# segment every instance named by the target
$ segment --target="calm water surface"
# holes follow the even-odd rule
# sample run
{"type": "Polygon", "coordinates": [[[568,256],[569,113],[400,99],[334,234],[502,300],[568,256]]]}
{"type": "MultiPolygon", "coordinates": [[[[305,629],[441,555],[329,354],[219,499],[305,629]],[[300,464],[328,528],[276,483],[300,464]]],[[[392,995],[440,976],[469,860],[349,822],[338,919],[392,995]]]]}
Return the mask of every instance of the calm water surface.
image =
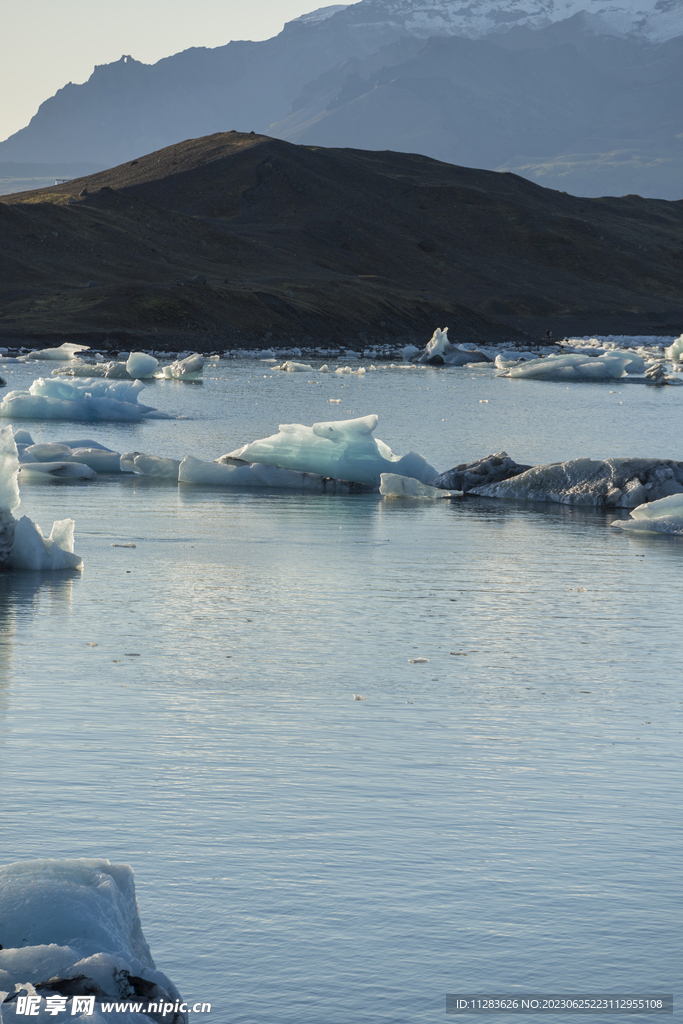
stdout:
{"type": "MultiPolygon", "coordinates": [[[[683,540],[626,535],[608,527],[614,513],[475,499],[420,503],[168,486],[137,479],[101,477],[89,484],[24,487],[21,508],[48,529],[53,518],[73,515],[85,570],[72,576],[17,574],[0,580],[3,632],[0,683],[0,758],[3,861],[40,857],[103,856],[134,865],[143,924],[157,963],[190,999],[212,1000],[215,1022],[402,1022],[442,1020],[446,991],[680,991],[682,681],[680,622],[683,540]]],[[[681,458],[681,391],[626,384],[571,385],[497,379],[488,371],[379,371],[345,381],[315,374],[277,375],[266,364],[220,362],[199,385],[153,382],[144,401],[187,418],[136,424],[26,424],[37,441],[90,436],[117,449],[212,458],[287,423],[380,413],[378,433],[399,455],[414,447],[440,469],[505,448],[517,461],[542,462],[581,456],[650,455],[681,458]]],[[[50,366],[7,365],[10,387],[23,386],[50,366]]]]}

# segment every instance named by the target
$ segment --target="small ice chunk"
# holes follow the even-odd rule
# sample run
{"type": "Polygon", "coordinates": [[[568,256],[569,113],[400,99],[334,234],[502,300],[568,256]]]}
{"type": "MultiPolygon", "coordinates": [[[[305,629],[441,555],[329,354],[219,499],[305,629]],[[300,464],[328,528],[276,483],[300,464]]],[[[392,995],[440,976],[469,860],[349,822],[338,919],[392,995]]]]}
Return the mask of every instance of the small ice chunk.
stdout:
{"type": "MultiPolygon", "coordinates": [[[[314,369],[312,365],[288,360],[283,363],[279,368],[281,370],[288,373],[313,371],[314,369]]],[[[274,367],[274,369],[278,369],[278,367],[274,367]]]]}
{"type": "Polygon", "coordinates": [[[342,403],[342,399],[335,399],[334,398],[327,400],[332,404],[340,404],[342,403]]]}
{"type": "Polygon", "coordinates": [[[171,364],[163,367],[155,376],[171,379],[195,380],[202,376],[205,358],[196,352],[184,358],[179,358],[171,364]]]}
{"type": "Polygon", "coordinates": [[[19,472],[19,476],[22,483],[28,483],[47,482],[51,480],[94,480],[97,475],[96,471],[85,464],[80,464],[76,462],[61,461],[57,462],[47,462],[22,463],[19,472]]]}
{"type": "Polygon", "coordinates": [[[328,364],[324,364],[319,368],[318,372],[323,373],[329,373],[330,371],[328,364]]]}
{"type": "Polygon", "coordinates": [[[132,379],[141,379],[153,377],[158,367],[158,360],[154,357],[148,354],[140,352],[131,352],[126,363],[126,368],[129,374],[132,379]]]}
{"type": "Polygon", "coordinates": [[[358,369],[354,370],[347,366],[335,369],[335,375],[349,375],[364,376],[366,371],[364,367],[359,367],[358,369]]]}
{"type": "Polygon", "coordinates": [[[137,547],[136,543],[131,543],[128,542],[124,543],[112,543],[110,547],[121,548],[134,549],[137,547]]]}
{"type": "Polygon", "coordinates": [[[120,473],[131,473],[141,476],[177,481],[179,468],[181,460],[144,454],[136,452],[122,454],[119,459],[120,473]]]}
{"type": "Polygon", "coordinates": [[[35,444],[29,432],[22,428],[14,428],[13,431],[14,440],[17,445],[23,444],[29,446],[35,444]]]}
{"type": "Polygon", "coordinates": [[[439,499],[453,497],[453,492],[421,483],[415,478],[401,476],[393,473],[382,473],[380,480],[380,494],[386,497],[394,497],[439,499]]]}
{"type": "Polygon", "coordinates": [[[27,447],[24,451],[32,456],[37,462],[48,462],[53,461],[61,455],[69,454],[71,450],[69,446],[59,443],[38,443],[27,447]]]}
{"type": "Polygon", "coordinates": [[[665,349],[665,357],[675,363],[679,362],[683,362],[683,334],[681,334],[671,345],[665,349]]]}
{"type": "Polygon", "coordinates": [[[429,662],[429,658],[420,657],[407,660],[409,664],[425,664],[429,662]]]}
{"type": "Polygon", "coordinates": [[[120,474],[120,453],[94,448],[85,447],[72,449],[70,454],[64,456],[64,460],[82,464],[89,467],[97,473],[114,474],[120,474]]]}
{"type": "Polygon", "coordinates": [[[366,698],[365,697],[361,695],[353,694],[353,700],[355,701],[359,701],[366,700],[366,698]]]}
{"type": "Polygon", "coordinates": [[[474,362],[482,362],[489,363],[490,361],[484,353],[464,347],[459,349],[448,340],[448,327],[441,329],[437,328],[432,337],[425,347],[418,361],[422,364],[460,366],[474,362]]]}

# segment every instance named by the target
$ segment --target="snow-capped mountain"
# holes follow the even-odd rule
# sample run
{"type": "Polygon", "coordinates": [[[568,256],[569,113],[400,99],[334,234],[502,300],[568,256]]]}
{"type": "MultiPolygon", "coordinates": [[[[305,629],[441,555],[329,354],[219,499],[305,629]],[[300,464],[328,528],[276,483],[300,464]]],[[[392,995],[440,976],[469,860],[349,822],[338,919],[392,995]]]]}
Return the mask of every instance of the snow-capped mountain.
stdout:
{"type": "Polygon", "coordinates": [[[515,26],[541,28],[585,11],[593,31],[618,36],[632,36],[654,42],[661,42],[683,34],[683,0],[440,0],[362,0],[336,15],[338,19],[361,28],[369,25],[392,24],[415,36],[424,38],[435,35],[453,35],[477,38],[493,33],[504,32],[515,26]]]}

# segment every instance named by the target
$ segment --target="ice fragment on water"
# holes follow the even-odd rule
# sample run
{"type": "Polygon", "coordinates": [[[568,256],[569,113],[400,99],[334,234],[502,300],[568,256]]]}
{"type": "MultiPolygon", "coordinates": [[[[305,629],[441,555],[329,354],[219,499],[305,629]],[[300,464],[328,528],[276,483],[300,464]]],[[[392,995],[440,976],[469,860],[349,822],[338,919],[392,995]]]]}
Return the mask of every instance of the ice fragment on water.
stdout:
{"type": "Polygon", "coordinates": [[[10,391],[0,405],[0,417],[26,419],[63,419],[87,421],[111,420],[116,421],[134,421],[147,417],[168,418],[152,408],[138,403],[138,395],[145,385],[138,381],[110,381],[91,378],[75,381],[68,381],[62,378],[50,379],[39,378],[32,383],[28,391],[10,391]]]}
{"type": "Polygon", "coordinates": [[[353,694],[353,700],[356,701],[366,700],[365,696],[353,694]]]}
{"type": "Polygon", "coordinates": [[[382,473],[380,480],[380,494],[386,497],[392,497],[436,499],[448,498],[453,496],[453,492],[422,483],[414,478],[406,477],[391,473],[382,473]]]}
{"type": "Polygon", "coordinates": [[[64,343],[56,348],[51,348],[40,350],[34,350],[28,353],[27,358],[33,359],[52,360],[72,360],[79,352],[89,350],[89,346],[71,343],[64,343]]]}
{"type": "Polygon", "coordinates": [[[184,358],[179,358],[171,364],[163,367],[155,376],[159,378],[190,380],[197,380],[202,374],[205,360],[203,356],[197,353],[194,353],[184,358]]]}
{"type": "Polygon", "coordinates": [[[408,664],[425,664],[429,662],[429,658],[420,657],[412,659],[408,659],[408,664]]]}
{"type": "Polygon", "coordinates": [[[158,360],[154,357],[148,354],[140,352],[131,352],[126,363],[126,368],[129,374],[132,379],[148,378],[153,377],[158,367],[158,360]]]}

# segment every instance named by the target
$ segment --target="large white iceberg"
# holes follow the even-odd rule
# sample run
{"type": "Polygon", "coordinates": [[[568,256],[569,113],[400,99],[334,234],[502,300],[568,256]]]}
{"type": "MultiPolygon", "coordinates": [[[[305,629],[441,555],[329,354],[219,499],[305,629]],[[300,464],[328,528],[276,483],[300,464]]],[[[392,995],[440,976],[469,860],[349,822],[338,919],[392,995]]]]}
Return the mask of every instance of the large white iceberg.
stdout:
{"type": "Polygon", "coordinates": [[[88,350],[90,346],[72,343],[64,343],[59,347],[40,350],[33,350],[28,353],[28,358],[43,360],[70,360],[76,357],[79,352],[88,350]]]}
{"type": "Polygon", "coordinates": [[[132,869],[126,864],[113,864],[103,859],[23,861],[0,867],[0,921],[2,925],[2,948],[0,952],[0,989],[7,993],[0,1011],[1,1024],[27,1019],[40,1023],[70,1021],[95,1024],[142,1024],[151,1020],[166,1024],[187,1024],[186,1006],[173,982],[156,967],[141,927],[132,869]],[[114,1009],[118,1002],[138,1005],[136,1010],[114,1009]],[[94,1012],[89,1012],[88,1000],[94,997],[94,1012]],[[24,1014],[28,998],[32,1013],[24,1014]]]}
{"type": "Polygon", "coordinates": [[[641,374],[645,372],[645,361],[636,353],[609,352],[597,357],[579,354],[553,355],[507,367],[497,376],[515,378],[532,378],[559,381],[584,381],[618,379],[629,374],[641,374]]]}
{"type": "Polygon", "coordinates": [[[610,525],[627,531],[661,533],[683,535],[683,493],[678,493],[638,506],[631,511],[631,520],[616,520],[610,525]]]}
{"type": "Polygon", "coordinates": [[[12,513],[20,504],[18,481],[19,464],[16,445],[11,426],[0,428],[0,570],[24,569],[29,570],[58,570],[81,567],[82,563],[80,556],[74,554],[74,522],[71,518],[54,523],[49,537],[44,537],[39,526],[25,516],[17,520],[12,513]]]}
{"type": "Polygon", "coordinates": [[[110,381],[91,378],[75,381],[60,378],[52,379],[39,378],[30,385],[29,391],[10,391],[0,404],[0,417],[16,419],[64,419],[82,421],[134,421],[146,418],[167,418],[166,415],[138,402],[138,396],[145,386],[141,381],[110,381]]]}
{"type": "Polygon", "coordinates": [[[426,484],[437,475],[437,471],[420,455],[411,452],[402,457],[396,456],[384,442],[372,436],[378,422],[377,414],[349,420],[314,423],[311,427],[300,424],[281,424],[278,434],[247,444],[223,457],[223,461],[237,459],[251,463],[263,463],[285,469],[366,484],[379,485],[382,472],[389,472],[417,479],[426,484]]]}

